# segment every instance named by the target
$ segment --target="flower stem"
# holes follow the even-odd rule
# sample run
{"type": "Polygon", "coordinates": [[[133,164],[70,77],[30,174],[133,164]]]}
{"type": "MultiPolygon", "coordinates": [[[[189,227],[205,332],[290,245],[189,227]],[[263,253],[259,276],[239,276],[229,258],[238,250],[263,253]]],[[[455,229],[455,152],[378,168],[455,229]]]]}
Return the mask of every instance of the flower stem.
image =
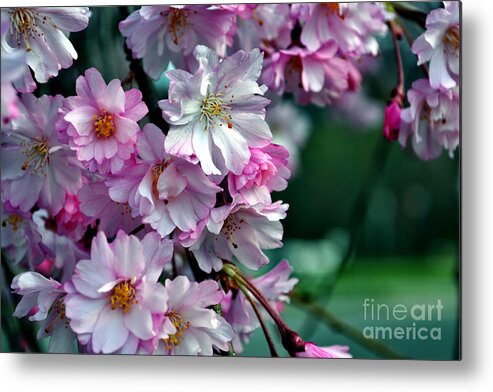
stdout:
{"type": "Polygon", "coordinates": [[[397,78],[398,82],[393,93],[393,98],[398,98],[398,103],[402,106],[404,99],[405,90],[404,83],[404,72],[402,59],[400,50],[399,45],[399,41],[402,35],[402,31],[401,27],[397,25],[395,21],[392,20],[388,22],[391,32],[394,49],[395,56],[397,64],[397,78]]]}
{"type": "MultiPolygon", "coordinates": [[[[409,45],[411,48],[414,42],[414,39],[411,34],[407,28],[404,24],[404,23],[401,22],[399,23],[402,30],[402,32],[407,41],[409,45]]],[[[421,66],[426,76],[426,78],[429,78],[429,71],[428,67],[426,63],[423,63],[421,66]]]]}
{"type": "Polygon", "coordinates": [[[260,324],[266,340],[272,357],[279,357],[279,354],[278,354],[271,336],[261,314],[260,313],[258,308],[254,301],[245,287],[241,284],[238,285],[240,289],[250,303],[258,319],[260,324]]]}
{"type": "Polygon", "coordinates": [[[252,294],[268,313],[276,324],[281,335],[282,343],[284,347],[293,358],[297,352],[304,351],[305,343],[298,334],[287,326],[280,316],[272,307],[269,302],[265,297],[249,280],[244,277],[236,266],[228,262],[224,262],[223,271],[231,278],[235,280],[239,286],[244,286],[252,294]]]}

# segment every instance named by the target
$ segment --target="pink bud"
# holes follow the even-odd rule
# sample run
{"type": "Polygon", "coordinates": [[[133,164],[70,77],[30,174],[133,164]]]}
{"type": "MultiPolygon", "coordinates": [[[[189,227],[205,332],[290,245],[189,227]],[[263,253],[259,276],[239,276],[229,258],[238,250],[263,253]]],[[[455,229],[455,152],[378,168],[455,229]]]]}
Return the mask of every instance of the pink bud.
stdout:
{"type": "Polygon", "coordinates": [[[36,272],[38,272],[46,276],[49,276],[51,273],[53,268],[54,262],[54,260],[48,259],[44,259],[40,264],[35,267],[36,272]]]}
{"type": "Polygon", "coordinates": [[[401,109],[399,105],[396,100],[392,100],[392,102],[386,106],[385,110],[384,119],[384,137],[391,142],[392,142],[398,139],[401,119],[400,115],[401,113],[401,109]]]}

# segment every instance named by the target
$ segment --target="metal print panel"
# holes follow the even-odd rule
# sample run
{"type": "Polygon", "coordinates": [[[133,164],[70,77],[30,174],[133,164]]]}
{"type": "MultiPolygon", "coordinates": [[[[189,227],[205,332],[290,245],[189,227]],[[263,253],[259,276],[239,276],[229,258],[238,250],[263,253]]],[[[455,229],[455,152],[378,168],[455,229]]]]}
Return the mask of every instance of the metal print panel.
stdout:
{"type": "Polygon", "coordinates": [[[122,6],[102,7],[14,7],[1,9],[1,300],[1,339],[3,352],[285,357],[308,358],[371,358],[437,360],[460,360],[460,91],[461,7],[458,1],[437,2],[385,2],[122,6]]]}

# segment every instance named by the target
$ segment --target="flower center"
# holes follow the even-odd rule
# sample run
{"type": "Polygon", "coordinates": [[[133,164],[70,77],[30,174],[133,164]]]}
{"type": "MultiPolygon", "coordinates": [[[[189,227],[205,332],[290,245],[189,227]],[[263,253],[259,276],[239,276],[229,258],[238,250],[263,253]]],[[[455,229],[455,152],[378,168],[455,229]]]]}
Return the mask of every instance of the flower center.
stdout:
{"type": "Polygon", "coordinates": [[[431,115],[431,109],[429,105],[425,102],[422,109],[420,113],[420,120],[425,121],[430,121],[431,115]]]}
{"type": "MultiPolygon", "coordinates": [[[[303,88],[302,81],[302,76],[303,66],[301,58],[302,57],[296,56],[290,58],[286,66],[285,72],[288,79],[294,82],[298,88],[303,88]]],[[[291,86],[294,87],[294,85],[291,86]]]]}
{"type": "Polygon", "coordinates": [[[133,304],[138,303],[136,296],[136,291],[129,280],[118,283],[113,289],[110,299],[112,311],[118,308],[122,309],[124,313],[127,313],[131,308],[133,304]]]}
{"type": "Polygon", "coordinates": [[[173,346],[178,346],[180,341],[181,337],[186,330],[190,328],[190,322],[188,321],[185,322],[181,315],[174,311],[172,311],[165,314],[171,322],[177,331],[175,334],[171,335],[167,338],[163,339],[165,345],[168,350],[171,350],[173,346]]]}
{"type": "Polygon", "coordinates": [[[241,229],[241,225],[244,223],[244,219],[239,219],[234,215],[229,215],[227,219],[225,221],[221,230],[222,234],[225,235],[226,239],[230,242],[232,243],[232,245],[235,249],[239,247],[238,246],[234,241],[234,235],[236,231],[241,229]]]}
{"type": "Polygon", "coordinates": [[[95,123],[94,121],[94,126],[97,138],[101,138],[105,139],[113,135],[116,129],[113,120],[113,116],[106,112],[103,108],[102,113],[99,117],[95,115],[94,117],[95,123]]]}
{"type": "MultiPolygon", "coordinates": [[[[152,168],[153,174],[152,191],[155,198],[159,199],[159,191],[157,187],[159,179],[159,178],[166,168],[171,164],[172,160],[170,159],[166,159],[166,160],[152,168]]],[[[167,200],[164,200],[165,204],[167,204],[167,200]]]]}
{"type": "Polygon", "coordinates": [[[168,33],[173,36],[173,44],[178,45],[179,40],[185,33],[190,24],[188,20],[188,16],[185,10],[175,8],[171,8],[171,9],[168,15],[168,33]]]}
{"type": "Polygon", "coordinates": [[[13,215],[9,215],[2,223],[2,227],[7,227],[5,226],[10,225],[13,231],[17,231],[17,230],[22,222],[22,217],[16,214],[11,214],[13,215]]]}
{"type": "Polygon", "coordinates": [[[17,45],[21,47],[21,36],[25,43],[26,47],[26,51],[31,51],[29,40],[31,38],[35,39],[35,36],[41,37],[44,34],[38,30],[38,28],[35,17],[31,9],[25,8],[15,8],[10,11],[10,19],[11,23],[15,28],[19,35],[17,38],[17,45]]]}
{"type": "Polygon", "coordinates": [[[66,308],[62,298],[58,298],[53,304],[52,308],[52,312],[56,312],[56,314],[52,320],[45,328],[45,333],[50,333],[53,329],[55,325],[58,320],[65,323],[65,328],[68,328],[69,323],[66,319],[66,308]]]}
{"type": "Polygon", "coordinates": [[[446,48],[453,52],[457,52],[459,48],[460,44],[460,35],[458,26],[451,26],[447,31],[443,39],[443,42],[446,48]]]}
{"type": "MultiPolygon", "coordinates": [[[[209,93],[206,98],[202,101],[201,116],[199,121],[202,122],[205,118],[205,130],[208,131],[212,125],[213,128],[217,123],[216,118],[223,119],[226,123],[228,128],[231,129],[233,126],[231,121],[233,116],[228,113],[231,109],[230,105],[225,104],[221,94],[209,93]]],[[[222,126],[221,121],[218,126],[222,126]]]]}
{"type": "Polygon", "coordinates": [[[26,156],[26,160],[21,167],[22,171],[26,171],[29,167],[33,175],[34,174],[41,174],[46,176],[45,166],[49,161],[49,147],[47,141],[27,141],[22,143],[23,147],[24,147],[21,153],[26,156]]]}

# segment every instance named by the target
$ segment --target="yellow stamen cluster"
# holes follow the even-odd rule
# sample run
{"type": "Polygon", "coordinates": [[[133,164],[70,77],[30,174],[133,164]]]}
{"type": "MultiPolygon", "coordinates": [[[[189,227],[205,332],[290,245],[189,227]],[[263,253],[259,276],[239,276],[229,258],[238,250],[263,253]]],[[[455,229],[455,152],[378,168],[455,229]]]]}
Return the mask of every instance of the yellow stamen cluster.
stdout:
{"type": "Polygon", "coordinates": [[[186,31],[191,25],[188,19],[187,11],[182,9],[175,8],[171,8],[168,15],[168,33],[173,36],[173,43],[178,46],[179,39],[184,35],[186,31]]]}
{"type": "Polygon", "coordinates": [[[22,143],[23,149],[21,153],[27,157],[21,168],[24,171],[29,168],[33,174],[41,174],[46,176],[46,172],[45,167],[48,162],[49,164],[49,150],[48,141],[27,141],[22,143]]]}
{"type": "Polygon", "coordinates": [[[113,116],[106,112],[103,108],[102,113],[99,117],[95,115],[94,118],[94,127],[96,134],[97,138],[103,138],[105,139],[113,135],[115,131],[115,126],[113,120],[113,116]]]}
{"type": "Polygon", "coordinates": [[[460,46],[460,34],[459,30],[457,26],[451,26],[447,31],[443,39],[444,44],[450,51],[454,52],[458,52],[458,50],[460,46]]]}
{"type": "Polygon", "coordinates": [[[13,215],[9,215],[2,223],[2,226],[5,227],[8,225],[10,225],[13,231],[17,231],[17,230],[22,222],[23,221],[22,217],[16,214],[11,214],[13,215]]]}
{"type": "MultiPolygon", "coordinates": [[[[231,107],[224,103],[224,99],[222,98],[222,94],[209,93],[206,98],[202,101],[201,114],[199,121],[202,122],[205,118],[205,130],[208,131],[212,125],[213,128],[216,124],[217,126],[216,118],[223,119],[226,123],[228,128],[231,129],[233,126],[231,121],[233,116],[230,113],[231,107]]],[[[222,126],[222,123],[219,123],[219,126],[222,126]]]]}
{"type": "Polygon", "coordinates": [[[122,309],[124,313],[127,313],[131,308],[133,304],[138,303],[138,299],[136,297],[136,291],[129,280],[118,283],[113,289],[110,299],[112,311],[118,308],[122,309]]]}
{"type": "Polygon", "coordinates": [[[170,312],[165,314],[177,330],[176,334],[171,335],[167,338],[163,339],[164,344],[167,349],[171,350],[173,346],[179,346],[180,339],[185,331],[190,328],[190,321],[184,321],[181,315],[180,315],[174,311],[170,312]]]}

